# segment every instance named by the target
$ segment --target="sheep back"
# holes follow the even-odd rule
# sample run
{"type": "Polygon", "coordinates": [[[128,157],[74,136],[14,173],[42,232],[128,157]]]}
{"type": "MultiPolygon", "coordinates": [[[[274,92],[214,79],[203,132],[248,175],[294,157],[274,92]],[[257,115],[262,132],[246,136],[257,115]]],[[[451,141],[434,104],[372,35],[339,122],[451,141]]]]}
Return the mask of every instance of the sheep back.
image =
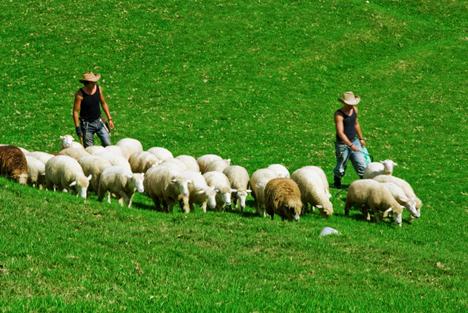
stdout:
{"type": "Polygon", "coordinates": [[[21,184],[27,184],[28,176],[28,167],[26,158],[24,153],[18,147],[9,145],[0,146],[0,175],[8,177],[15,180],[21,184]]]}
{"type": "Polygon", "coordinates": [[[267,213],[273,218],[275,213],[280,215],[281,219],[295,220],[299,220],[302,209],[301,193],[297,184],[291,178],[275,178],[268,182],[265,188],[265,204],[267,213]]]}

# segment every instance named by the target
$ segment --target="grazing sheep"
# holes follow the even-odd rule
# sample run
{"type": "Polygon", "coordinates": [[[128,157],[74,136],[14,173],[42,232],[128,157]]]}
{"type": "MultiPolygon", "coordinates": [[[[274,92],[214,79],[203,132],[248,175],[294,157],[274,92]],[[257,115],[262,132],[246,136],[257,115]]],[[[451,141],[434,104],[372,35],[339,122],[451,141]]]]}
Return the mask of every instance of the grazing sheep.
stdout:
{"type": "Polygon", "coordinates": [[[59,155],[63,155],[71,157],[75,159],[75,160],[79,160],[81,158],[85,156],[89,156],[90,155],[85,149],[81,147],[81,148],[74,147],[70,147],[68,148],[62,149],[59,153],[59,155]]]}
{"type": "Polygon", "coordinates": [[[272,164],[267,167],[267,168],[273,170],[271,171],[275,172],[278,178],[289,178],[290,176],[290,174],[288,170],[284,165],[280,164],[272,164]]]}
{"type": "Polygon", "coordinates": [[[11,178],[15,180],[21,184],[27,184],[28,178],[28,168],[27,161],[25,155],[19,147],[8,145],[4,146],[0,146],[0,175],[5,176],[11,178]]]}
{"type": "Polygon", "coordinates": [[[190,210],[193,210],[193,204],[197,204],[201,206],[202,209],[206,214],[207,206],[211,209],[216,209],[216,196],[217,192],[214,187],[209,187],[204,177],[200,172],[196,171],[183,171],[183,176],[187,179],[192,182],[189,186],[189,191],[190,193],[189,198],[190,210]]]}
{"type": "Polygon", "coordinates": [[[326,176],[324,171],[320,167],[316,166],[305,166],[302,168],[306,168],[315,171],[320,177],[322,181],[322,184],[324,188],[324,192],[327,194],[328,198],[331,198],[331,194],[329,190],[329,184],[326,176]]]}
{"type": "Polygon", "coordinates": [[[94,146],[89,146],[85,148],[86,151],[92,155],[95,155],[104,151],[105,151],[104,147],[102,146],[92,145],[94,146]]]}
{"type": "Polygon", "coordinates": [[[370,213],[373,213],[376,219],[379,219],[381,214],[384,218],[391,212],[396,223],[401,227],[403,206],[398,203],[392,195],[390,191],[386,189],[383,185],[371,179],[361,179],[363,180],[354,181],[350,186],[348,190],[345,209],[345,214],[348,215],[350,207],[358,207],[363,213],[367,220],[370,220],[370,213]]]}
{"type": "Polygon", "coordinates": [[[39,151],[28,152],[27,156],[30,156],[35,158],[41,161],[45,165],[50,158],[54,157],[54,155],[52,154],[40,151],[39,151]]]}
{"type": "Polygon", "coordinates": [[[231,165],[224,169],[223,173],[226,175],[230,182],[232,188],[238,191],[232,194],[232,199],[236,206],[242,212],[245,208],[247,195],[252,191],[248,188],[249,180],[249,176],[248,172],[244,167],[237,165],[231,165]]]}
{"type": "Polygon", "coordinates": [[[178,170],[183,171],[187,170],[187,167],[185,163],[178,159],[172,158],[173,159],[168,159],[164,161],[160,164],[161,166],[170,167],[178,170]]]}
{"type": "Polygon", "coordinates": [[[65,136],[60,136],[61,144],[61,148],[64,149],[72,147],[77,148],[83,148],[83,146],[79,143],[74,140],[73,136],[69,135],[63,135],[65,136]]]}
{"type": "Polygon", "coordinates": [[[270,169],[263,168],[255,171],[252,175],[250,179],[250,184],[252,191],[252,196],[254,197],[256,204],[256,212],[261,216],[265,217],[266,215],[264,197],[264,190],[268,182],[272,179],[277,178],[277,174],[270,169]]]}
{"type": "Polygon", "coordinates": [[[96,153],[96,155],[107,154],[108,154],[121,157],[127,160],[128,162],[128,159],[124,153],[123,149],[119,146],[115,145],[111,145],[104,147],[104,150],[99,151],[101,152],[96,153]]]}
{"type": "Polygon", "coordinates": [[[322,216],[328,217],[333,214],[333,208],[332,204],[329,199],[329,194],[327,194],[327,187],[324,183],[323,177],[317,169],[306,166],[295,171],[291,176],[291,177],[298,185],[301,192],[301,198],[305,209],[308,204],[315,207],[319,208],[322,216]]]}
{"type": "Polygon", "coordinates": [[[208,165],[209,164],[215,161],[222,160],[223,160],[220,156],[213,154],[207,154],[200,156],[197,160],[197,162],[199,166],[201,172],[203,173],[207,172],[206,168],[208,165]]]}
{"type": "Polygon", "coordinates": [[[66,191],[71,187],[75,187],[76,191],[82,198],[86,199],[88,186],[92,176],[90,175],[86,177],[79,163],[71,157],[64,155],[53,156],[46,164],[45,169],[46,174],[45,179],[47,188],[55,191],[57,186],[61,190],[66,191]]]}
{"type": "Polygon", "coordinates": [[[161,160],[164,161],[174,158],[172,153],[167,149],[162,147],[153,147],[149,149],[148,148],[148,152],[152,153],[161,160]]]}
{"type": "Polygon", "coordinates": [[[120,166],[111,166],[104,169],[100,176],[98,192],[98,200],[101,201],[107,192],[108,194],[108,203],[111,204],[110,193],[117,195],[120,206],[126,205],[130,209],[135,192],[144,192],[144,173],[132,173],[128,168],[120,166]]]}
{"type": "Polygon", "coordinates": [[[216,206],[217,210],[223,209],[227,206],[231,206],[231,193],[237,191],[234,189],[232,189],[229,180],[223,172],[211,171],[212,172],[207,172],[203,174],[208,186],[214,187],[217,192],[216,199],[216,206]]]}
{"type": "Polygon", "coordinates": [[[416,204],[415,200],[410,199],[404,192],[402,188],[397,185],[398,184],[387,182],[389,183],[381,183],[386,189],[390,191],[392,195],[398,203],[408,209],[413,218],[418,218],[421,216],[420,215],[416,208],[416,204]]]}
{"type": "Polygon", "coordinates": [[[36,186],[42,188],[42,187],[45,183],[45,164],[41,161],[31,156],[27,155],[26,157],[28,170],[28,183],[32,185],[32,186],[36,186]]]}
{"type": "Polygon", "coordinates": [[[158,159],[155,155],[147,151],[142,151],[132,154],[129,160],[130,165],[133,173],[144,173],[150,168],[154,165],[159,165],[162,161],[158,159]]]}
{"type": "Polygon", "coordinates": [[[113,154],[111,150],[105,150],[107,149],[104,150],[93,155],[107,160],[114,166],[122,166],[127,167],[131,172],[131,168],[130,164],[126,158],[125,158],[120,154],[113,154]]]}
{"type": "Polygon", "coordinates": [[[372,178],[376,176],[384,174],[385,175],[392,175],[394,166],[398,165],[397,164],[391,160],[383,160],[385,161],[376,162],[372,162],[368,164],[363,175],[363,178],[372,178]]]}
{"type": "Polygon", "coordinates": [[[120,147],[122,151],[123,155],[127,160],[135,153],[141,152],[143,151],[143,147],[140,141],[137,140],[132,138],[124,138],[120,140],[119,140],[116,145],[120,147]]]}
{"type": "Polygon", "coordinates": [[[213,171],[222,172],[223,172],[225,168],[229,166],[231,161],[230,159],[225,159],[227,160],[222,159],[224,160],[216,160],[206,165],[204,173],[213,171]]]}
{"type": "Polygon", "coordinates": [[[183,162],[186,166],[187,170],[193,171],[200,172],[200,169],[197,160],[193,157],[189,155],[180,155],[175,158],[183,162]]]}
{"type": "Polygon", "coordinates": [[[109,160],[93,155],[89,155],[91,156],[86,156],[79,159],[78,162],[81,166],[86,177],[87,176],[91,175],[90,185],[90,189],[96,192],[98,191],[100,177],[105,168],[112,166],[109,160]]]}
{"type": "Polygon", "coordinates": [[[179,201],[182,201],[183,205],[183,209],[185,213],[190,212],[189,199],[189,186],[192,182],[183,176],[182,171],[160,165],[151,168],[145,173],[144,187],[145,191],[154,202],[156,209],[160,211],[161,203],[167,212],[172,211],[174,204],[179,201]]]}
{"type": "Polygon", "coordinates": [[[379,175],[373,178],[373,179],[379,182],[390,182],[394,183],[400,187],[404,192],[409,199],[415,201],[416,207],[416,209],[419,215],[420,215],[421,208],[423,204],[421,200],[417,197],[413,189],[409,183],[403,179],[400,178],[395,176],[383,175],[379,175]]]}
{"type": "Polygon", "coordinates": [[[267,213],[273,218],[275,213],[280,215],[281,219],[295,220],[299,221],[302,208],[301,193],[297,184],[291,178],[276,178],[269,181],[265,188],[265,204],[267,213]]]}

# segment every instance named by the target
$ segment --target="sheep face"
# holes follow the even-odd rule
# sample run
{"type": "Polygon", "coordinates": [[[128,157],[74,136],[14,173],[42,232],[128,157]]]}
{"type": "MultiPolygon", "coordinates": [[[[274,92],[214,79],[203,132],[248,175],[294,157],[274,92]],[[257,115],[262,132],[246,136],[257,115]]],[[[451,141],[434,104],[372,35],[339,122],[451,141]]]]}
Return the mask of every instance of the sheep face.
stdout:
{"type": "Polygon", "coordinates": [[[61,141],[62,145],[62,148],[67,148],[71,147],[74,140],[74,138],[70,135],[63,135],[65,136],[60,136],[61,141]]]}
{"type": "Polygon", "coordinates": [[[391,175],[393,172],[393,168],[398,164],[390,160],[379,161],[384,167],[384,173],[388,175],[391,175]]]}
{"type": "Polygon", "coordinates": [[[26,173],[22,173],[18,175],[18,183],[21,184],[26,185],[28,181],[28,174],[26,173]]]}
{"type": "Polygon", "coordinates": [[[84,199],[86,199],[87,195],[87,190],[89,186],[89,181],[91,180],[92,176],[93,175],[89,175],[88,177],[81,178],[74,181],[68,186],[72,187],[75,186],[76,191],[79,196],[84,199]]]}
{"type": "Polygon", "coordinates": [[[280,207],[280,212],[282,212],[282,216],[290,221],[292,221],[290,220],[299,221],[302,210],[302,203],[295,201],[291,200],[289,201],[288,201],[280,207]]]}
{"type": "Polygon", "coordinates": [[[418,218],[420,217],[420,212],[417,210],[416,205],[416,201],[412,200],[413,201],[409,201],[408,205],[406,207],[410,212],[413,217],[418,218]]]}
{"type": "Polygon", "coordinates": [[[237,204],[242,210],[245,209],[246,203],[246,199],[249,193],[251,193],[251,191],[249,188],[248,190],[242,191],[237,191],[236,195],[237,199],[237,204]]]}
{"type": "Polygon", "coordinates": [[[144,192],[144,184],[143,186],[144,178],[144,173],[136,173],[131,176],[131,182],[137,192],[142,193],[144,192]]]}
{"type": "Polygon", "coordinates": [[[209,208],[211,209],[215,209],[216,205],[216,195],[217,193],[214,187],[209,187],[205,189],[204,192],[207,198],[207,203],[209,208]]]}

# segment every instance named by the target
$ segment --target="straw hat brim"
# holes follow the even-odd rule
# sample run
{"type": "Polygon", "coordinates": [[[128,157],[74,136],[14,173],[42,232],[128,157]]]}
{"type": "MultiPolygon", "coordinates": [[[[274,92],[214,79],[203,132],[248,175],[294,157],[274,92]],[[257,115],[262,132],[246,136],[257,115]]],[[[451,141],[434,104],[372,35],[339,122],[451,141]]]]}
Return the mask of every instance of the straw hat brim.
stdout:
{"type": "Polygon", "coordinates": [[[346,104],[351,105],[357,105],[360,101],[361,100],[359,96],[357,96],[353,99],[345,100],[346,99],[338,98],[338,102],[339,101],[346,104]]]}
{"type": "Polygon", "coordinates": [[[89,82],[95,82],[100,81],[98,80],[102,77],[101,76],[100,74],[96,74],[91,77],[86,77],[86,78],[84,77],[78,81],[82,82],[80,83],[89,82]]]}

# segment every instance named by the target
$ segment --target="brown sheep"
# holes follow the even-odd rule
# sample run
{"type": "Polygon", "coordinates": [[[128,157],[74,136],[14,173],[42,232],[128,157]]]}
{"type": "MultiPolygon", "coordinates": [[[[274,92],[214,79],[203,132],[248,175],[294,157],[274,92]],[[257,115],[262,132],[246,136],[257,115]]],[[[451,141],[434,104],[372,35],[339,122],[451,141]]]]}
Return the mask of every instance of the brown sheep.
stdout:
{"type": "Polygon", "coordinates": [[[4,176],[9,177],[17,181],[21,184],[26,184],[28,179],[28,167],[26,158],[24,154],[18,147],[9,145],[7,146],[0,146],[0,175],[4,176]]]}
{"type": "Polygon", "coordinates": [[[300,190],[297,184],[290,178],[275,178],[268,182],[265,188],[265,204],[267,213],[273,218],[275,213],[280,215],[281,219],[295,220],[298,221],[300,217],[303,205],[301,198],[300,190]]]}

